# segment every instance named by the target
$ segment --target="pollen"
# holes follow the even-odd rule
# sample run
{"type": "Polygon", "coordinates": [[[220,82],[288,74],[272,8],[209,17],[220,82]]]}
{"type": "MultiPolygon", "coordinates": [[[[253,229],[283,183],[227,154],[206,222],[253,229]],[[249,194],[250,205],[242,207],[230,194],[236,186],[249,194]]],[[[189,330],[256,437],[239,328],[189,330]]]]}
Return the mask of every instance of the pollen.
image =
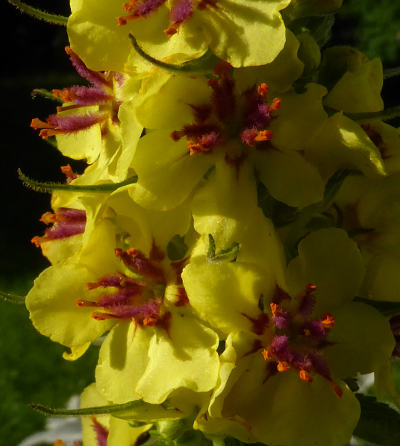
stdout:
{"type": "Polygon", "coordinates": [[[257,90],[258,94],[263,98],[266,96],[269,90],[269,86],[265,83],[262,83],[258,86],[257,90]]]}
{"type": "Polygon", "coordinates": [[[253,141],[256,142],[260,142],[267,141],[271,140],[273,136],[273,132],[269,130],[260,130],[262,131],[258,131],[256,136],[254,137],[253,141]]]}
{"type": "Polygon", "coordinates": [[[324,328],[326,329],[330,329],[334,327],[335,325],[335,320],[333,316],[331,314],[327,313],[325,314],[324,314],[322,319],[321,322],[324,328]]]}
{"type": "Polygon", "coordinates": [[[272,355],[270,351],[267,349],[263,349],[261,352],[262,355],[265,361],[270,360],[272,359],[272,355]]]}
{"type": "Polygon", "coordinates": [[[310,373],[303,369],[301,369],[298,374],[300,379],[305,382],[312,382],[313,380],[310,374],[310,373]]]}
{"type": "Polygon", "coordinates": [[[56,214],[50,212],[46,212],[41,216],[40,220],[41,222],[46,224],[47,225],[54,223],[57,221],[57,217],[56,214]]]}
{"type": "Polygon", "coordinates": [[[286,361],[279,361],[277,364],[277,368],[278,372],[284,372],[288,371],[291,367],[290,364],[286,361]]]}
{"type": "Polygon", "coordinates": [[[280,307],[279,305],[275,303],[271,303],[270,305],[271,311],[273,315],[274,316],[278,315],[280,311],[280,307]]]}
{"type": "Polygon", "coordinates": [[[281,98],[274,98],[271,105],[269,107],[270,111],[275,111],[279,109],[281,104],[281,98]]]}

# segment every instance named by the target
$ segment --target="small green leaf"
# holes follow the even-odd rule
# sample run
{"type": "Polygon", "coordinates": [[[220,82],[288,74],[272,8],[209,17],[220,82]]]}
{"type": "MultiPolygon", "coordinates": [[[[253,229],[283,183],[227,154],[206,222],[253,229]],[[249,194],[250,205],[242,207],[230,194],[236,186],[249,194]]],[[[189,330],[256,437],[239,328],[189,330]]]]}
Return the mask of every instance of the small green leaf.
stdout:
{"type": "Polygon", "coordinates": [[[377,401],[375,397],[368,396],[361,394],[355,394],[361,405],[361,417],[353,434],[358,437],[367,441],[378,444],[381,446],[398,446],[400,443],[400,414],[386,404],[377,401]]]}
{"type": "Polygon", "coordinates": [[[46,193],[50,193],[55,190],[69,191],[74,192],[80,192],[101,193],[110,192],[114,191],[123,186],[136,183],[138,178],[136,175],[129,178],[128,179],[118,183],[113,183],[94,185],[79,185],[59,183],[47,182],[40,182],[36,180],[29,178],[18,168],[18,174],[19,178],[24,184],[26,186],[33,189],[34,191],[46,193]]]}
{"type": "Polygon", "coordinates": [[[12,293],[8,293],[3,291],[0,291],[0,298],[2,298],[5,302],[20,305],[24,305],[25,303],[25,296],[16,295],[12,293]]]}
{"type": "Polygon", "coordinates": [[[133,47],[139,56],[154,65],[165,70],[179,73],[200,74],[212,73],[214,68],[220,61],[214,54],[209,51],[199,58],[192,61],[181,64],[172,64],[166,63],[154,58],[148,54],[140,47],[135,38],[132,34],[129,34],[130,39],[133,47]]]}
{"type": "Polygon", "coordinates": [[[209,245],[207,257],[210,259],[214,258],[215,256],[216,247],[215,245],[215,241],[212,235],[210,233],[208,236],[209,241],[209,245]]]}
{"type": "Polygon", "coordinates": [[[187,252],[188,248],[184,241],[184,237],[181,236],[177,234],[176,235],[172,237],[167,246],[167,252],[168,258],[172,261],[176,261],[180,260],[184,258],[187,252]]]}
{"type": "Polygon", "coordinates": [[[209,234],[209,247],[207,257],[209,262],[212,263],[235,262],[239,251],[239,243],[235,242],[228,248],[222,250],[217,253],[216,252],[215,240],[211,234],[209,234]]]}
{"type": "Polygon", "coordinates": [[[343,183],[346,178],[351,174],[357,173],[359,172],[354,170],[348,169],[339,169],[329,178],[326,184],[324,192],[324,203],[326,207],[333,200],[343,183]]]}
{"type": "Polygon", "coordinates": [[[286,225],[296,220],[298,212],[297,208],[289,206],[284,203],[277,200],[270,195],[268,189],[260,182],[258,184],[257,191],[258,205],[262,210],[264,214],[267,218],[271,219],[276,227],[281,227],[286,225]]]}
{"type": "Polygon", "coordinates": [[[52,24],[63,26],[67,26],[68,17],[63,16],[49,13],[33,7],[24,3],[19,0],[8,0],[9,3],[16,7],[22,12],[35,18],[52,24]]]}

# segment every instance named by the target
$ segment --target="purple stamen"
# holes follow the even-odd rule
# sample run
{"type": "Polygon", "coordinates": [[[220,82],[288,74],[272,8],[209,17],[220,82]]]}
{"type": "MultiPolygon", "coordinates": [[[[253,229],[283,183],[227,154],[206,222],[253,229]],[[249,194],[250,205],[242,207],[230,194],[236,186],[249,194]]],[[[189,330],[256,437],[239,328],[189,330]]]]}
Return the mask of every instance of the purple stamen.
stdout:
{"type": "Polygon", "coordinates": [[[82,130],[87,129],[96,124],[101,122],[107,118],[107,115],[104,113],[93,113],[79,116],[74,115],[68,116],[62,116],[54,114],[49,116],[47,120],[51,127],[50,128],[61,131],[58,133],[71,133],[82,130]]]}
{"type": "Polygon", "coordinates": [[[193,13],[193,0],[181,0],[176,3],[173,6],[170,13],[170,23],[175,24],[179,24],[183,22],[189,18],[193,13]]]}
{"type": "Polygon", "coordinates": [[[95,417],[92,417],[91,420],[93,424],[92,425],[96,435],[97,445],[98,446],[107,446],[107,441],[109,433],[109,431],[99,423],[98,422],[95,417]]]}
{"type": "Polygon", "coordinates": [[[107,93],[104,89],[96,87],[91,87],[91,88],[83,86],[74,86],[68,89],[72,100],[76,105],[85,106],[96,105],[105,103],[109,102],[113,100],[113,96],[107,93]]]}
{"type": "Polygon", "coordinates": [[[77,54],[76,54],[67,46],[65,50],[70,57],[71,62],[73,66],[79,75],[85,79],[93,85],[100,88],[105,85],[108,87],[112,87],[112,84],[108,81],[105,78],[101,73],[90,70],[86,66],[77,54]]]}
{"type": "Polygon", "coordinates": [[[315,305],[316,300],[314,296],[310,294],[307,294],[303,296],[303,297],[299,307],[299,313],[305,318],[309,317],[311,314],[315,305]]]}

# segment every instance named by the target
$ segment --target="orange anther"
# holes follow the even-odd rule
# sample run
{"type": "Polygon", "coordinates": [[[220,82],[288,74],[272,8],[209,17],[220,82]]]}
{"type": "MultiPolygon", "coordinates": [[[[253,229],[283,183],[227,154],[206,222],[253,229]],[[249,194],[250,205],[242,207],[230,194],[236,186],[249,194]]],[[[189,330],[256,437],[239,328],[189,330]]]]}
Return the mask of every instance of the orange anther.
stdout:
{"type": "Polygon", "coordinates": [[[178,24],[172,24],[169,28],[165,29],[164,32],[169,38],[178,32],[178,24]]]}
{"type": "Polygon", "coordinates": [[[321,321],[322,324],[325,329],[329,329],[335,326],[335,320],[333,316],[331,314],[327,313],[323,315],[321,321]]]}
{"type": "Polygon", "coordinates": [[[312,378],[308,371],[302,369],[302,370],[299,371],[299,375],[300,379],[306,382],[312,382],[313,379],[312,378]]]}
{"type": "Polygon", "coordinates": [[[151,326],[151,327],[155,325],[157,321],[158,320],[154,317],[153,317],[149,316],[151,317],[146,317],[143,321],[143,325],[146,326],[151,326]]]}
{"type": "Polygon", "coordinates": [[[271,105],[269,107],[271,111],[274,111],[279,109],[281,104],[281,98],[274,98],[271,105]]]}
{"type": "Polygon", "coordinates": [[[41,237],[37,236],[36,236],[31,239],[31,243],[32,243],[38,248],[40,247],[41,241],[41,237]]]}
{"type": "Polygon", "coordinates": [[[58,440],[55,441],[53,446],[66,446],[64,442],[58,439],[58,440]]]}
{"type": "Polygon", "coordinates": [[[254,141],[256,142],[260,142],[267,141],[271,140],[273,136],[273,132],[269,130],[260,130],[262,131],[258,131],[257,135],[254,137],[254,141]]]}
{"type": "Polygon", "coordinates": [[[57,215],[50,212],[46,212],[41,216],[40,220],[41,222],[46,224],[47,225],[54,223],[57,221],[57,215]]]}
{"type": "Polygon", "coordinates": [[[267,349],[263,349],[261,352],[262,355],[265,361],[270,360],[272,359],[272,355],[270,351],[267,349]]]}
{"type": "Polygon", "coordinates": [[[262,97],[264,98],[267,94],[269,90],[269,86],[265,83],[261,83],[258,87],[257,90],[258,94],[262,97]]]}
{"type": "Polygon", "coordinates": [[[310,283],[306,285],[306,289],[308,293],[310,293],[314,291],[316,291],[317,287],[315,284],[312,284],[310,283]]]}
{"type": "Polygon", "coordinates": [[[280,306],[279,305],[275,303],[271,303],[270,305],[271,311],[274,316],[278,315],[281,310],[280,306]]]}
{"type": "Polygon", "coordinates": [[[68,165],[62,166],[60,168],[61,172],[66,176],[67,180],[69,180],[71,181],[77,178],[77,174],[73,172],[72,168],[69,163],[68,165]]]}
{"type": "Polygon", "coordinates": [[[34,128],[35,130],[38,129],[46,129],[50,127],[49,123],[39,120],[41,119],[35,118],[31,121],[30,127],[34,128]]]}
{"type": "Polygon", "coordinates": [[[56,98],[62,99],[65,102],[73,102],[73,101],[75,98],[73,94],[66,88],[62,89],[53,89],[52,92],[53,96],[56,98]]]}
{"type": "Polygon", "coordinates": [[[289,363],[285,361],[279,361],[277,364],[277,368],[278,372],[284,372],[288,371],[291,367],[289,363]]]}
{"type": "Polygon", "coordinates": [[[306,336],[310,336],[311,334],[310,330],[306,328],[304,330],[304,335],[306,336]]]}

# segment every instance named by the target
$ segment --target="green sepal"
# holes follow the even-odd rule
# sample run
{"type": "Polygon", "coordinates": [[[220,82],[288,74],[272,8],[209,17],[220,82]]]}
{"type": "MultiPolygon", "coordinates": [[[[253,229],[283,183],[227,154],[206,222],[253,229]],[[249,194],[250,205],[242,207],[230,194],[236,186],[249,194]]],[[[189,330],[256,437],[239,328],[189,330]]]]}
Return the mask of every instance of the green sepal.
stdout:
{"type": "Polygon", "coordinates": [[[281,227],[286,225],[296,220],[298,213],[297,208],[288,205],[272,197],[269,192],[267,188],[259,181],[257,188],[257,193],[258,205],[261,209],[266,217],[272,220],[272,221],[276,227],[281,227]]]}
{"type": "Polygon", "coordinates": [[[239,243],[235,242],[228,248],[221,250],[216,254],[216,248],[215,241],[212,235],[208,233],[209,245],[207,256],[208,262],[212,263],[235,262],[239,251],[239,243]]]}
{"type": "Polygon", "coordinates": [[[184,258],[187,252],[188,248],[184,241],[184,237],[183,237],[178,234],[175,234],[168,243],[167,248],[167,252],[168,258],[172,261],[177,261],[184,258]]]}
{"type": "Polygon", "coordinates": [[[291,222],[290,220],[280,226],[291,225],[286,238],[285,249],[287,261],[289,261],[298,255],[297,245],[308,231],[330,226],[328,219],[324,218],[324,212],[329,206],[339,190],[345,179],[351,174],[358,173],[357,171],[349,169],[339,169],[329,177],[324,190],[324,197],[322,201],[308,206],[299,211],[294,208],[291,222]]]}
{"type": "Polygon", "coordinates": [[[133,47],[136,52],[140,56],[145,60],[153,65],[163,69],[169,71],[180,73],[197,74],[201,74],[212,73],[214,68],[221,60],[212,53],[213,52],[208,51],[202,56],[195,60],[181,64],[170,64],[154,58],[148,54],[140,47],[135,38],[132,34],[129,34],[130,39],[133,47]]]}
{"type": "Polygon", "coordinates": [[[396,302],[380,301],[367,299],[365,298],[357,297],[353,300],[359,302],[372,306],[381,313],[381,314],[385,316],[390,317],[400,314],[400,302],[396,302]]]}
{"type": "Polygon", "coordinates": [[[52,24],[63,26],[67,26],[68,17],[63,16],[49,13],[33,7],[22,2],[18,0],[8,0],[8,2],[17,8],[22,12],[35,18],[52,24]]]}
{"type": "Polygon", "coordinates": [[[63,100],[54,96],[51,91],[44,89],[37,88],[33,90],[32,89],[31,95],[32,99],[35,99],[37,95],[60,103],[63,103],[63,100]]]}
{"type": "Polygon", "coordinates": [[[24,305],[25,303],[25,296],[22,296],[11,293],[0,291],[0,298],[4,300],[5,302],[20,305],[24,305]]]}
{"type": "Polygon", "coordinates": [[[147,403],[141,400],[135,400],[127,403],[119,404],[113,404],[102,406],[98,406],[76,409],[55,409],[39,404],[30,404],[31,408],[45,415],[58,416],[81,416],[104,415],[109,414],[115,417],[128,420],[132,419],[136,421],[158,421],[164,419],[178,419],[184,417],[181,411],[177,409],[169,407],[167,402],[158,405],[147,403]]]}
{"type": "Polygon", "coordinates": [[[24,184],[26,186],[38,192],[49,193],[55,190],[69,191],[74,192],[82,192],[97,193],[112,192],[116,190],[121,187],[132,184],[136,183],[138,179],[137,175],[132,176],[125,180],[121,182],[117,183],[113,183],[93,185],[77,185],[60,183],[46,182],[41,182],[30,178],[24,174],[18,168],[18,174],[19,178],[24,184]]]}
{"type": "Polygon", "coordinates": [[[400,414],[386,404],[377,401],[375,397],[368,396],[361,394],[355,394],[361,406],[361,416],[357,426],[354,432],[354,435],[364,440],[384,446],[397,446],[400,442],[400,414]]]}
{"type": "Polygon", "coordinates": [[[351,174],[360,173],[354,170],[348,169],[339,169],[329,178],[326,184],[324,192],[324,205],[327,207],[334,198],[341,187],[345,179],[351,174]]]}

